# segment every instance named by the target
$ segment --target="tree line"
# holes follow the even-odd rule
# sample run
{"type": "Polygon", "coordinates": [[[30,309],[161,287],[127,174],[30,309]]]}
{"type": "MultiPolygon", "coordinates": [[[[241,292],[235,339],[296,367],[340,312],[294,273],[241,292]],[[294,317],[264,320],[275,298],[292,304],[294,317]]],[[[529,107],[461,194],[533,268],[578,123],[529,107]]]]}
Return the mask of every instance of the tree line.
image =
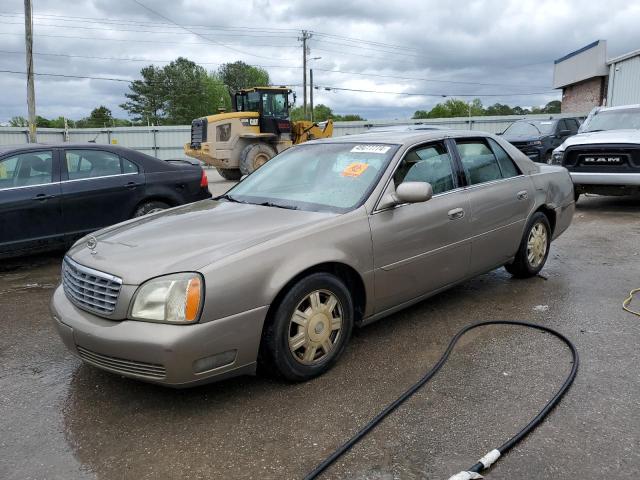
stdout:
{"type": "Polygon", "coordinates": [[[561,112],[561,102],[556,100],[548,103],[542,107],[523,108],[519,106],[512,107],[505,104],[496,103],[488,107],[484,107],[480,99],[477,98],[468,103],[461,99],[449,98],[445,102],[436,104],[431,110],[417,110],[412,117],[414,119],[425,119],[444,118],[474,116],[493,116],[516,115],[539,114],[555,114],[561,112]]]}

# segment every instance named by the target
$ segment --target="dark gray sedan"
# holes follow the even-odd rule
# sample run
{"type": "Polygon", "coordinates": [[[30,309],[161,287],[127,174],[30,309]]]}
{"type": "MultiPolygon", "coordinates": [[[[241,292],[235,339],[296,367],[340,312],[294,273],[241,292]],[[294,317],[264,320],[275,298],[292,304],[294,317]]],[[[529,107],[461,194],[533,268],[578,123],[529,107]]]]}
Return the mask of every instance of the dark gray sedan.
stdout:
{"type": "Polygon", "coordinates": [[[469,131],[415,131],[358,135],[310,142],[285,150],[219,198],[171,209],[108,228],[78,241],[63,259],[62,284],[55,292],[51,305],[54,321],[65,345],[88,364],[125,376],[172,386],[187,386],[255,371],[258,362],[290,381],[306,380],[324,372],[342,355],[354,327],[371,323],[476,275],[504,266],[514,277],[531,277],[543,269],[552,241],[569,227],[574,210],[573,188],[568,172],[562,167],[536,164],[500,137],[469,131]]]}

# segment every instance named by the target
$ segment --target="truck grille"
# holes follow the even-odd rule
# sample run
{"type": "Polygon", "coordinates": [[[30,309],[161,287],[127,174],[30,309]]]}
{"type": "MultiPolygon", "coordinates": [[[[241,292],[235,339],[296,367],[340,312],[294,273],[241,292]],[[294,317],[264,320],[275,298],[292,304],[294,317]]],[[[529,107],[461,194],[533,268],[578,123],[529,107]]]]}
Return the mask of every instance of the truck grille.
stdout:
{"type": "Polygon", "coordinates": [[[122,283],[121,279],[112,275],[85,267],[67,257],[63,259],[62,272],[62,281],[64,290],[70,301],[79,307],[100,314],[112,314],[117,303],[122,283]]]}
{"type": "Polygon", "coordinates": [[[166,375],[166,370],[163,365],[129,360],[109,356],[92,351],[78,345],[76,345],[77,350],[81,358],[87,362],[96,366],[101,367],[119,373],[136,375],[154,378],[164,378],[166,375]]]}
{"type": "Polygon", "coordinates": [[[207,141],[207,118],[200,118],[192,121],[191,130],[191,140],[190,144],[191,148],[198,149],[200,148],[202,143],[207,141]]]}
{"type": "Polygon", "coordinates": [[[563,164],[569,171],[584,172],[636,173],[640,171],[640,148],[628,145],[605,144],[599,145],[580,145],[568,147],[563,158],[563,164]]]}

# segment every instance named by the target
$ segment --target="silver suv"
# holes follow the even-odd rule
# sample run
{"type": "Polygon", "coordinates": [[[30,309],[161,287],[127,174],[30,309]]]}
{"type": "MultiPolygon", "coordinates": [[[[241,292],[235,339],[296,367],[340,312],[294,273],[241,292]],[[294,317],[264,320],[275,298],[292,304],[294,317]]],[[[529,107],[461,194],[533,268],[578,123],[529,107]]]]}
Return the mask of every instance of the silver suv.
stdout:
{"type": "Polygon", "coordinates": [[[596,107],[589,115],[581,127],[578,134],[567,139],[553,152],[551,163],[562,165],[568,169],[574,184],[575,200],[582,193],[592,193],[604,195],[622,195],[640,193],[640,104],[615,107],[596,107]]]}

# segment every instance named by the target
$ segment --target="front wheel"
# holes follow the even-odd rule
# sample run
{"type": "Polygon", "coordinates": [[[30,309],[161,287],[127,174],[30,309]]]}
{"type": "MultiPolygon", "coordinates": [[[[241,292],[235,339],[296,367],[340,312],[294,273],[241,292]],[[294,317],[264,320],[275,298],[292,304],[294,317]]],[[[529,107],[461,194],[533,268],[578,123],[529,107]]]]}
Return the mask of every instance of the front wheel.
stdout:
{"type": "Polygon", "coordinates": [[[541,271],[546,262],[550,248],[551,236],[551,228],[547,216],[540,212],[536,212],[529,221],[514,260],[513,263],[505,265],[505,269],[515,277],[520,278],[526,278],[535,276],[541,271]]]}
{"type": "Polygon", "coordinates": [[[261,361],[281,376],[290,381],[304,381],[315,377],[329,370],[343,352],[349,340],[353,326],[353,303],[349,291],[341,280],[329,273],[316,273],[302,279],[287,292],[277,308],[271,323],[265,327],[261,348],[261,361]]]}
{"type": "Polygon", "coordinates": [[[159,201],[150,201],[142,204],[138,207],[134,213],[133,217],[140,217],[149,214],[158,212],[162,210],[170,208],[169,204],[159,201]]]}

